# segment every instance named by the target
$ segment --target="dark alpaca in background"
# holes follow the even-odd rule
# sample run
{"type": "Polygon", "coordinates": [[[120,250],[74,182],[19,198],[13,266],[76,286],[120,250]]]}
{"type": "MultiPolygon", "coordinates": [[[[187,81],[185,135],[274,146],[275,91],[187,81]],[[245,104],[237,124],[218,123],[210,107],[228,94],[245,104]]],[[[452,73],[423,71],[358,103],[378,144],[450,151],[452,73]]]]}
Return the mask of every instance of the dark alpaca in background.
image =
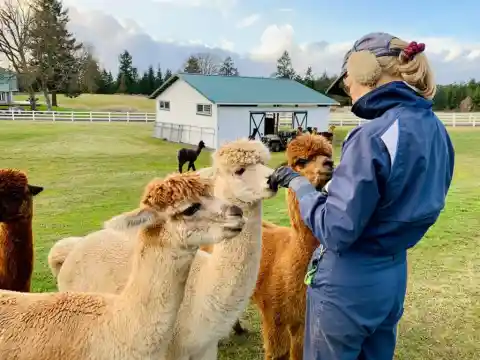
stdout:
{"type": "Polygon", "coordinates": [[[29,184],[26,176],[23,172],[12,169],[0,169],[0,289],[17,291],[22,292],[29,292],[34,260],[34,253],[32,228],[33,206],[33,197],[43,191],[42,187],[31,185],[29,184]]]}
{"type": "Polygon", "coordinates": [[[191,149],[183,148],[179,150],[177,155],[178,161],[178,169],[180,173],[182,173],[183,167],[184,164],[188,162],[188,166],[187,170],[188,172],[191,168],[193,171],[197,171],[196,170],[194,163],[201,152],[204,147],[205,149],[205,144],[202,139],[198,144],[196,149],[191,149]]]}

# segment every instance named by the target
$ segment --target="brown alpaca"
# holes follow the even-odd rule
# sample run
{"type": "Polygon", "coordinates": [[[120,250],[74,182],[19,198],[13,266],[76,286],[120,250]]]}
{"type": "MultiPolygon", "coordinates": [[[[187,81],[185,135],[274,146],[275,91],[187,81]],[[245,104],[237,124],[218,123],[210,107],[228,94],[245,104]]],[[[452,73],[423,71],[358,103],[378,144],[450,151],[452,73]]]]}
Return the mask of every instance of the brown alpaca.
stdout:
{"type": "MultiPolygon", "coordinates": [[[[265,352],[265,359],[274,360],[302,360],[303,355],[304,322],[306,302],[306,287],[304,280],[308,264],[314,251],[320,244],[302,220],[294,191],[287,190],[288,211],[292,228],[280,226],[264,221],[262,227],[262,254],[261,265],[255,291],[252,297],[261,312],[262,328],[265,352]]],[[[288,146],[286,153],[288,165],[306,177],[318,189],[322,188],[331,177],[333,168],[332,153],[332,146],[326,138],[320,135],[304,134],[293,139],[288,146]]]]}
{"type": "Polygon", "coordinates": [[[24,292],[29,292],[34,259],[33,248],[32,224],[33,208],[33,197],[43,191],[43,187],[29,185],[26,175],[20,171],[9,169],[0,169],[0,289],[10,290],[24,292]]]}

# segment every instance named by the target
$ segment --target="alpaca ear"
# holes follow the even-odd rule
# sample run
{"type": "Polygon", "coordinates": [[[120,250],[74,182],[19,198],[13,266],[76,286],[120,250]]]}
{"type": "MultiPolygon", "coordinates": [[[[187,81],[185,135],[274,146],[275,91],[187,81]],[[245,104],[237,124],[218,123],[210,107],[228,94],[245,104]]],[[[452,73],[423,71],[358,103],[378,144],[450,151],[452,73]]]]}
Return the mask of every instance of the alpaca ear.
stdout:
{"type": "Polygon", "coordinates": [[[104,222],[104,229],[110,229],[119,231],[130,230],[136,228],[146,227],[154,223],[159,220],[159,215],[157,211],[151,208],[147,207],[142,207],[129,212],[126,212],[116,216],[104,222]]]}
{"type": "Polygon", "coordinates": [[[40,186],[37,186],[28,184],[28,188],[33,197],[37,195],[44,190],[44,188],[40,186]]]}

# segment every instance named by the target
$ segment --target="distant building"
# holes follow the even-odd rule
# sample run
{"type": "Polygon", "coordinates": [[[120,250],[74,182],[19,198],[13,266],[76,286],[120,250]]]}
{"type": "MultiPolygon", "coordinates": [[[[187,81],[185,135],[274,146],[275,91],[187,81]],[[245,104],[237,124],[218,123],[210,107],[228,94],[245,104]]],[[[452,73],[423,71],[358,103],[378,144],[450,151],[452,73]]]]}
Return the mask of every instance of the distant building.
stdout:
{"type": "Polygon", "coordinates": [[[277,78],[207,75],[179,73],[173,76],[151,94],[150,98],[156,100],[156,123],[153,136],[171,141],[196,145],[202,139],[208,148],[216,149],[226,142],[240,138],[254,137],[258,139],[265,134],[271,134],[280,123],[285,127],[298,128],[317,127],[318,131],[327,131],[331,106],[340,105],[336,101],[294,80],[277,78]]]}
{"type": "Polygon", "coordinates": [[[13,72],[9,70],[4,68],[0,68],[0,105],[13,105],[14,101],[13,94],[14,92],[18,92],[18,84],[17,75],[13,72]]]}

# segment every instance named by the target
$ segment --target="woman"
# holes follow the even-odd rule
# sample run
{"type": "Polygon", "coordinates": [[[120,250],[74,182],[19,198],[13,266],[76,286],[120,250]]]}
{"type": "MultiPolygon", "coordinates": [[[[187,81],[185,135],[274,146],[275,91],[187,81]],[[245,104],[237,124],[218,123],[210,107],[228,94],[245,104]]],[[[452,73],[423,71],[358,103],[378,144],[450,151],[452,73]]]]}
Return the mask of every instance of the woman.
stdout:
{"type": "Polygon", "coordinates": [[[359,39],[345,57],[341,74],[327,91],[334,94],[348,94],[352,100],[352,112],[357,116],[370,121],[352,130],[343,142],[341,161],[323,192],[317,192],[307,179],[287,167],[280,167],[270,176],[271,187],[288,187],[296,192],[303,220],[319,240],[321,244],[314,254],[306,278],[308,286],[304,354],[304,360],[390,360],[394,356],[397,324],[403,313],[407,279],[406,251],[415,245],[436,221],[444,205],[453,174],[454,162],[454,150],[445,127],[432,111],[432,100],[436,89],[432,73],[426,57],[423,53],[424,44],[407,43],[386,33],[371,33],[359,39]]]}

